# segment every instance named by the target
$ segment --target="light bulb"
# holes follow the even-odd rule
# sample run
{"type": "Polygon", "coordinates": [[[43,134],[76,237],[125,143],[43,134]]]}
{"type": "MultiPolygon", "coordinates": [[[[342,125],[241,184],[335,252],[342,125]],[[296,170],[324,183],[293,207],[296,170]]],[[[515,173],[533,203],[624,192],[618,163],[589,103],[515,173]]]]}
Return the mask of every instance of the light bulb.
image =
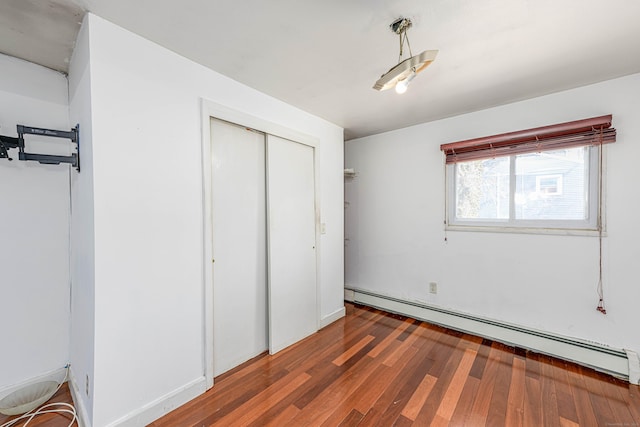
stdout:
{"type": "Polygon", "coordinates": [[[416,74],[415,69],[412,69],[412,70],[411,74],[404,79],[399,81],[398,82],[395,87],[395,89],[398,94],[402,94],[406,92],[407,89],[410,82],[415,78],[416,74]]]}
{"type": "Polygon", "coordinates": [[[405,79],[400,81],[396,84],[395,89],[396,93],[401,94],[405,93],[408,87],[408,79],[405,79]]]}

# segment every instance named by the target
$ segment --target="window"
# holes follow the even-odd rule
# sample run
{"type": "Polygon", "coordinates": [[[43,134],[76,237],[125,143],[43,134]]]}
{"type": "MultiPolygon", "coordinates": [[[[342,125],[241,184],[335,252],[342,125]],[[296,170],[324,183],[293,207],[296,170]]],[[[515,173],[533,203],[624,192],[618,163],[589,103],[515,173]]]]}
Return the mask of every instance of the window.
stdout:
{"type": "Polygon", "coordinates": [[[536,176],[536,193],[546,195],[562,195],[562,191],[563,175],[542,175],[540,176],[536,176]]]}
{"type": "Polygon", "coordinates": [[[539,131],[550,127],[540,128],[519,132],[531,134],[535,130],[535,137],[528,136],[515,142],[518,133],[513,133],[443,145],[447,161],[447,225],[453,228],[504,228],[598,230],[600,167],[599,166],[601,144],[615,141],[615,129],[606,129],[607,135],[603,134],[604,124],[599,129],[591,123],[586,131],[548,135],[539,131]]]}

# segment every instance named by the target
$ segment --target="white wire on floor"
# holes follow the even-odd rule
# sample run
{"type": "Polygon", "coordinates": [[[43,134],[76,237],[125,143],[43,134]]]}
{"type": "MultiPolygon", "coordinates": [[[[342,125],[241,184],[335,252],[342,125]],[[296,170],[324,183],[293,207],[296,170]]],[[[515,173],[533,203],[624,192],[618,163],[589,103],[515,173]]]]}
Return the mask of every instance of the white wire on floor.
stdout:
{"type": "MultiPolygon", "coordinates": [[[[77,423],[78,419],[75,407],[71,404],[59,402],[60,403],[55,403],[45,404],[1,425],[0,427],[12,427],[16,425],[20,422],[26,420],[20,427],[27,427],[34,418],[40,415],[49,413],[68,414],[72,416],[71,420],[67,427],[72,427],[75,421],[77,423]]],[[[67,380],[68,377],[69,365],[66,366],[65,376],[63,380],[58,386],[54,394],[58,392],[58,391],[67,380]]]]}

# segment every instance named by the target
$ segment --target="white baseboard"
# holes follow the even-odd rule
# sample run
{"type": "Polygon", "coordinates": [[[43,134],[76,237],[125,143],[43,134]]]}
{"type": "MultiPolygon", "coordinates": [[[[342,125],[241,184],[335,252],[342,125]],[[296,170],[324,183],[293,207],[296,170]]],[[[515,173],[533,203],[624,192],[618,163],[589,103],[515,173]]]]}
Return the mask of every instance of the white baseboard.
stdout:
{"type": "Polygon", "coordinates": [[[202,376],[179,388],[143,406],[108,424],[107,427],[137,427],[146,425],[154,421],[178,407],[198,396],[206,391],[206,378],[202,376]]]}
{"type": "Polygon", "coordinates": [[[323,328],[334,322],[338,320],[346,315],[346,311],[345,307],[341,307],[341,308],[326,316],[322,318],[320,324],[320,328],[323,328]]]}
{"type": "Polygon", "coordinates": [[[85,403],[81,396],[80,388],[76,377],[74,373],[72,365],[69,370],[69,377],[68,382],[69,388],[76,412],[78,419],[78,427],[91,427],[91,423],[85,403]]]}
{"type": "Polygon", "coordinates": [[[358,289],[351,289],[354,293],[354,302],[437,324],[449,328],[488,338],[496,341],[575,362],[615,376],[626,380],[630,380],[630,360],[624,350],[618,349],[581,340],[526,328],[520,326],[483,318],[463,313],[415,302],[401,300],[393,297],[376,294],[369,291],[358,289]]]}
{"type": "Polygon", "coordinates": [[[355,292],[351,289],[344,288],[344,299],[345,301],[354,302],[355,296],[355,292]]]}
{"type": "Polygon", "coordinates": [[[633,384],[640,385],[640,359],[637,353],[633,351],[629,350],[625,350],[629,361],[629,382],[633,384]]]}
{"type": "Polygon", "coordinates": [[[66,373],[66,368],[62,367],[54,370],[49,371],[16,384],[9,385],[4,387],[0,388],[0,399],[13,392],[20,389],[33,384],[45,381],[55,381],[59,383],[63,381],[66,373]]]}

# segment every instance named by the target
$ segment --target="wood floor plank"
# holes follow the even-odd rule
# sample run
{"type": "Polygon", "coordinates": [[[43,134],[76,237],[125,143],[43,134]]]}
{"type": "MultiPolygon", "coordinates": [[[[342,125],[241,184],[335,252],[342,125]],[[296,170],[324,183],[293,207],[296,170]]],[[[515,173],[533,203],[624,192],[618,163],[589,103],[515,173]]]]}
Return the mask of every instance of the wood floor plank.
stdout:
{"type": "Polygon", "coordinates": [[[413,323],[411,319],[407,319],[391,333],[380,343],[373,348],[368,354],[368,356],[376,358],[375,357],[379,356],[382,351],[386,348],[394,341],[396,341],[400,334],[401,334],[413,323]]]}
{"type": "Polygon", "coordinates": [[[383,372],[370,380],[367,384],[363,384],[357,396],[357,400],[355,403],[354,408],[364,414],[373,406],[383,392],[387,384],[395,380],[407,365],[415,356],[418,350],[413,347],[408,347],[395,366],[391,368],[385,365],[381,365],[380,368],[384,368],[383,372]]]}
{"type": "Polygon", "coordinates": [[[466,421],[465,425],[473,426],[486,425],[486,420],[488,416],[492,396],[493,396],[495,380],[500,360],[499,354],[501,349],[494,344],[491,345],[490,349],[479,386],[480,392],[476,398],[470,412],[469,416],[466,421]]]}
{"type": "Polygon", "coordinates": [[[417,327],[421,325],[422,322],[419,321],[414,319],[408,319],[411,320],[411,325],[402,332],[398,337],[398,341],[403,341],[411,335],[417,327]]]}
{"type": "Polygon", "coordinates": [[[333,360],[332,363],[338,366],[342,366],[343,364],[357,353],[364,347],[376,338],[371,335],[367,335],[366,337],[362,338],[359,342],[352,346],[346,351],[342,354],[333,360]]]}
{"type": "Polygon", "coordinates": [[[629,408],[634,420],[640,420],[640,385],[624,384],[621,390],[622,399],[628,403],[629,408]]]}
{"type": "Polygon", "coordinates": [[[273,356],[264,354],[216,378],[214,388],[150,425],[154,427],[195,427],[240,425],[252,427],[273,426],[359,426],[495,426],[519,427],[553,425],[564,427],[619,425],[640,426],[640,394],[638,388],[589,369],[488,340],[362,306],[346,304],[347,316],[299,343],[273,356]]]}
{"type": "Polygon", "coordinates": [[[470,375],[478,379],[481,379],[483,374],[487,359],[491,346],[492,342],[487,339],[483,339],[482,344],[471,371],[470,375]]]}
{"type": "Polygon", "coordinates": [[[525,395],[524,418],[524,426],[529,426],[533,427],[542,425],[542,411],[541,388],[539,379],[532,377],[525,377],[525,395]]]}
{"type": "Polygon", "coordinates": [[[505,425],[516,427],[520,427],[523,426],[523,414],[525,391],[525,359],[521,357],[515,356],[511,367],[512,371],[507,400],[507,410],[505,420],[505,425]]]}
{"type": "Polygon", "coordinates": [[[464,354],[451,380],[436,412],[436,417],[444,421],[448,425],[460,397],[465,383],[477,354],[476,350],[467,349],[464,354]]]}
{"type": "MultiPolygon", "coordinates": [[[[407,387],[407,383],[418,378],[418,382],[413,389],[417,388],[422,377],[415,375],[421,368],[429,371],[429,365],[434,363],[424,356],[424,352],[419,351],[423,348],[416,348],[412,346],[409,348],[416,349],[416,355],[410,359],[408,363],[398,372],[398,376],[386,386],[372,407],[365,415],[359,426],[364,427],[380,425],[385,425],[384,422],[388,425],[392,425],[394,420],[399,417],[404,404],[396,403],[398,396],[408,391],[407,387]],[[387,413],[390,409],[394,409],[393,413],[387,413]],[[395,409],[400,409],[396,414],[395,409]],[[389,424],[389,418],[393,419],[389,424]]],[[[401,347],[405,347],[406,341],[402,343],[401,347]]],[[[410,398],[406,396],[406,402],[410,398]]]]}
{"type": "Polygon", "coordinates": [[[420,330],[412,324],[410,327],[406,328],[402,334],[406,333],[411,328],[411,334],[403,340],[398,339],[398,341],[402,341],[401,345],[397,347],[395,351],[389,355],[384,359],[383,364],[387,366],[394,366],[397,362],[407,350],[420,337],[420,330]]]}
{"type": "MultiPolygon", "coordinates": [[[[305,340],[273,356],[263,354],[216,378],[214,388],[149,425],[154,427],[219,426],[241,425],[251,427],[274,426],[414,426],[428,425],[473,426],[528,426],[557,425],[561,427],[621,425],[640,426],[640,388],[575,364],[512,348],[486,340],[372,309],[347,304],[348,315],[305,340]],[[342,358],[340,367],[332,362],[342,358]]],[[[35,419],[28,426],[66,427],[68,420],[61,416],[49,414],[35,419]]],[[[66,384],[55,396],[56,400],[72,403],[66,384]]],[[[0,416],[0,425],[10,417],[0,416]]]]}
{"type": "MultiPolygon", "coordinates": [[[[387,370],[393,375],[397,375],[397,371],[392,371],[381,365],[379,360],[375,360],[367,355],[372,343],[370,343],[358,352],[363,356],[360,362],[352,366],[347,375],[343,375],[340,379],[332,382],[324,387],[311,406],[305,408],[305,413],[295,418],[294,422],[299,425],[318,425],[324,422],[328,425],[334,425],[346,415],[353,408],[358,409],[358,403],[362,404],[362,401],[366,399],[366,393],[362,392],[355,394],[356,391],[363,387],[365,383],[372,382],[376,385],[365,390],[377,392],[377,390],[384,389],[378,381],[385,378],[383,374],[379,379],[379,376],[387,370]]],[[[394,350],[392,345],[381,353],[381,357],[394,350]]],[[[407,360],[413,355],[408,351],[405,357],[407,360]]]]}
{"type": "Polygon", "coordinates": [[[362,414],[356,410],[354,408],[344,419],[339,425],[338,423],[338,427],[352,427],[357,426],[364,416],[364,414],[362,414]]]}
{"type": "Polygon", "coordinates": [[[287,395],[291,393],[297,388],[311,378],[308,374],[303,373],[290,380],[275,383],[266,389],[238,407],[226,416],[220,419],[221,424],[231,426],[246,426],[257,419],[270,407],[281,401],[287,395]]]}
{"type": "Polygon", "coordinates": [[[577,424],[579,422],[577,414],[576,407],[574,402],[567,372],[566,362],[556,359],[551,358],[551,363],[553,367],[553,379],[555,384],[558,409],[558,413],[561,418],[561,422],[570,421],[577,424]],[[562,421],[563,418],[566,421],[562,421]]]}
{"type": "Polygon", "coordinates": [[[279,427],[285,425],[289,425],[290,421],[301,411],[294,405],[289,405],[276,416],[267,421],[263,419],[264,420],[257,420],[252,423],[247,427],[256,427],[260,426],[275,427],[279,427]]]}
{"type": "Polygon", "coordinates": [[[477,396],[480,392],[480,384],[481,380],[473,376],[469,375],[462,392],[455,410],[451,418],[450,426],[462,426],[467,425],[467,420],[472,412],[473,405],[477,396]]]}
{"type": "Polygon", "coordinates": [[[341,403],[345,397],[350,395],[355,388],[371,374],[370,370],[376,366],[372,359],[366,355],[350,374],[345,375],[335,380],[317,394],[315,398],[304,407],[300,414],[292,420],[292,425],[310,425],[319,426],[338,409],[354,409],[347,406],[342,406],[341,403]]]}
{"type": "Polygon", "coordinates": [[[571,420],[567,419],[561,416],[559,421],[561,427],[579,427],[581,426],[577,423],[571,420]]]}
{"type": "MultiPolygon", "coordinates": [[[[408,368],[408,364],[402,371],[402,375],[398,375],[393,382],[397,382],[400,386],[395,394],[389,402],[379,398],[374,407],[380,403],[381,409],[385,403],[386,408],[377,421],[376,425],[387,426],[394,425],[397,420],[401,415],[401,411],[405,405],[410,399],[421,382],[423,376],[429,371],[433,361],[428,358],[418,358],[419,363],[414,368],[408,368]]],[[[388,396],[391,397],[391,392],[388,396]]]]}
{"type": "Polygon", "coordinates": [[[589,398],[599,425],[614,425],[618,423],[609,403],[605,396],[601,395],[600,385],[595,372],[588,371],[581,367],[579,367],[585,385],[589,393],[589,398]]]}
{"type": "MultiPolygon", "coordinates": [[[[333,412],[323,423],[322,425],[326,427],[332,427],[346,416],[349,412],[353,410],[363,414],[367,413],[383,391],[389,382],[393,380],[401,370],[414,356],[418,350],[410,346],[398,362],[397,366],[393,368],[388,367],[380,363],[380,359],[371,359],[375,370],[368,374],[363,375],[363,381],[354,381],[352,386],[348,388],[333,412]]],[[[399,346],[401,342],[397,341],[391,345],[385,351],[393,351],[393,346],[399,346]]],[[[332,390],[327,390],[332,395],[337,394],[332,390]]],[[[336,387],[345,388],[343,385],[336,384],[336,387]]],[[[359,373],[363,370],[359,369],[359,373]]]]}
{"type": "Polygon", "coordinates": [[[492,397],[489,406],[487,417],[487,425],[504,425],[505,423],[508,401],[508,392],[511,381],[511,377],[512,371],[511,367],[513,363],[514,353],[514,348],[499,343],[495,345],[500,348],[499,356],[500,356],[494,383],[492,397]]]}
{"type": "Polygon", "coordinates": [[[410,427],[415,425],[413,421],[409,419],[404,417],[403,415],[400,415],[394,424],[394,427],[410,427]]]}
{"type": "MultiPolygon", "coordinates": [[[[242,382],[248,386],[242,387],[239,383],[237,386],[229,388],[224,392],[220,393],[209,391],[202,395],[198,401],[192,401],[174,411],[176,417],[178,417],[185,425],[189,425],[197,423],[204,419],[209,423],[214,423],[263,390],[287,375],[287,371],[279,371],[275,374],[267,374],[253,378],[256,381],[248,382],[242,382]]],[[[163,420],[158,420],[153,426],[162,426],[163,420]]],[[[171,421],[164,425],[171,426],[171,421]]]]}
{"type": "Polygon", "coordinates": [[[542,359],[541,368],[541,374],[540,381],[542,397],[542,418],[545,426],[555,426],[559,427],[560,423],[560,419],[558,405],[558,399],[555,382],[553,376],[553,367],[551,363],[551,359],[547,356],[542,359]]]}
{"type": "Polygon", "coordinates": [[[584,382],[577,365],[573,364],[566,364],[567,376],[574,404],[576,408],[577,423],[582,426],[597,425],[598,421],[597,420],[590,400],[589,393],[584,382]]]}
{"type": "Polygon", "coordinates": [[[622,396],[619,392],[620,384],[619,380],[598,372],[594,373],[594,379],[599,387],[595,391],[604,397],[607,401],[614,417],[616,424],[624,426],[633,425],[634,421],[633,416],[629,407],[628,403],[623,400],[622,396]]]}
{"type": "Polygon", "coordinates": [[[463,349],[467,344],[459,335],[446,333],[441,335],[438,344],[443,344],[432,346],[427,356],[435,361],[433,365],[428,374],[438,378],[422,408],[416,417],[416,423],[423,424],[431,424],[454,376],[455,373],[465,353],[463,349]]]}
{"type": "Polygon", "coordinates": [[[527,352],[526,355],[527,367],[526,372],[526,376],[538,380],[540,379],[540,359],[543,356],[534,352],[527,352]]]}
{"type": "Polygon", "coordinates": [[[435,384],[437,380],[437,378],[427,374],[424,378],[403,409],[401,415],[412,421],[416,420],[416,417],[424,405],[424,404],[435,384]]]}

